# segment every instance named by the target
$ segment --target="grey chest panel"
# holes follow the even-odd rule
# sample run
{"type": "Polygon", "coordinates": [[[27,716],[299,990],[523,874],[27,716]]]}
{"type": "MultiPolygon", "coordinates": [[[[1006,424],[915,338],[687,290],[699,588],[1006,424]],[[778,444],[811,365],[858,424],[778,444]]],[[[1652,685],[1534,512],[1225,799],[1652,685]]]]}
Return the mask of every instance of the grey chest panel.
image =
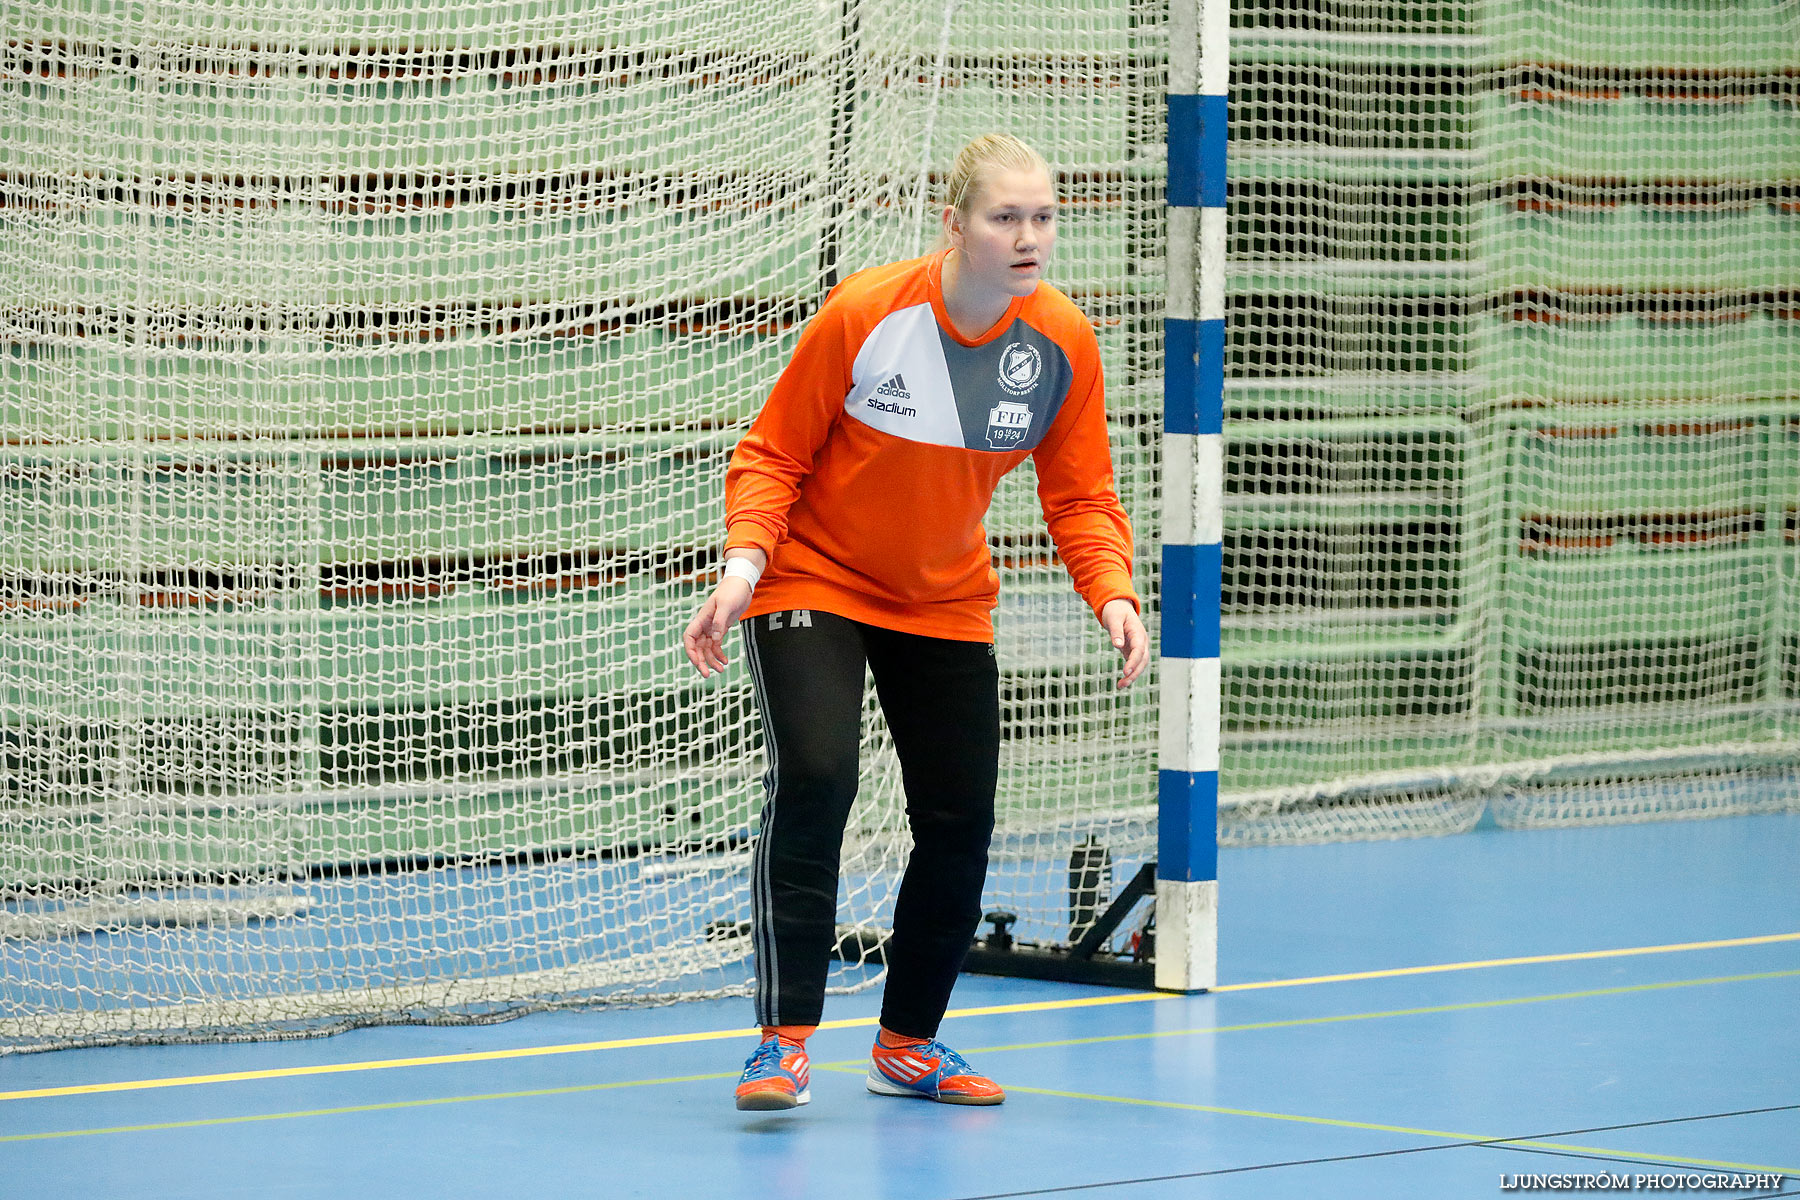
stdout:
{"type": "Polygon", "coordinates": [[[940,328],[938,332],[967,450],[995,452],[1033,450],[1039,445],[1066,400],[1073,382],[1073,367],[1058,343],[1024,322],[1015,320],[1001,335],[976,347],[963,346],[940,328]]]}
{"type": "Polygon", "coordinates": [[[862,423],[909,441],[990,453],[1030,451],[1040,444],[1064,403],[1073,382],[1073,368],[1067,355],[1053,340],[1022,321],[1013,321],[1000,335],[977,347],[966,347],[944,332],[927,302],[886,314],[864,341],[853,364],[853,384],[845,399],[845,413],[862,423]]]}

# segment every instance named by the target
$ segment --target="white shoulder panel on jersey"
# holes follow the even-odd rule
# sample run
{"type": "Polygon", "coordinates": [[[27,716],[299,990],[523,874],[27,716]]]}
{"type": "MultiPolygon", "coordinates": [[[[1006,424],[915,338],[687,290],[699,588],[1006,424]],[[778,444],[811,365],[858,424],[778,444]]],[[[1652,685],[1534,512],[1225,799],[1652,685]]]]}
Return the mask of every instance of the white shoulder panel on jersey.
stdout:
{"type": "Polygon", "coordinates": [[[875,428],[910,441],[962,448],[965,444],[958,409],[933,310],[929,302],[891,312],[880,321],[863,342],[852,368],[853,385],[844,402],[847,414],[875,428]]]}

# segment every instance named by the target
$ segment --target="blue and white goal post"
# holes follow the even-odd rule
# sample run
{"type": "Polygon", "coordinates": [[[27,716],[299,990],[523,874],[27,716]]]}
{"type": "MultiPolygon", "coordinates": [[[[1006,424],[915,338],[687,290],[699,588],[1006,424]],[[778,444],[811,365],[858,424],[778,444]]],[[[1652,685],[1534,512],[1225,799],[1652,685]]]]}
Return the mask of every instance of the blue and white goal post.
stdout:
{"type": "Polygon", "coordinates": [[[1217,985],[1217,830],[1221,696],[1220,623],[1222,540],[1224,293],[1229,0],[1178,0],[1171,5],[1168,113],[1168,291],[1165,320],[1165,420],[1162,453],[1161,664],[1155,986],[1189,993],[1217,985]]]}

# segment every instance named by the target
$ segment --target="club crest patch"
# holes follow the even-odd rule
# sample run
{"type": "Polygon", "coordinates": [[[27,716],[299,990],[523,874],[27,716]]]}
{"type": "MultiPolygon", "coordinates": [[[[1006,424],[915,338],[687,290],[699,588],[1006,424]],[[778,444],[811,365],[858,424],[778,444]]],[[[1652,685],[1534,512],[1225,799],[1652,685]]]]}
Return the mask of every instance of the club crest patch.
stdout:
{"type": "Polygon", "coordinates": [[[990,410],[986,436],[987,445],[993,450],[1013,450],[1023,444],[1032,423],[1033,413],[1029,405],[1020,402],[1001,400],[990,410]]]}
{"type": "Polygon", "coordinates": [[[1035,388],[1043,372],[1043,360],[1040,351],[1030,343],[1015,342],[1007,344],[1001,355],[998,372],[998,381],[1002,388],[1014,395],[1024,395],[1035,388]]]}

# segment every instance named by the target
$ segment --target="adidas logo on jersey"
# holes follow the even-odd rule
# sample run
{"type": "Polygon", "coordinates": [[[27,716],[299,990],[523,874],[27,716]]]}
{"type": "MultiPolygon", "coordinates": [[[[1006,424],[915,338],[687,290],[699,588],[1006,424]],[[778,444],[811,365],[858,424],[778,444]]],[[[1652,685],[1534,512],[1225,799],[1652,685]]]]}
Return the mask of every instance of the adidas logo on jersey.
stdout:
{"type": "Polygon", "coordinates": [[[878,386],[875,390],[876,394],[891,397],[898,400],[908,400],[912,399],[910,392],[906,389],[903,377],[900,373],[896,373],[890,378],[878,386]]]}

